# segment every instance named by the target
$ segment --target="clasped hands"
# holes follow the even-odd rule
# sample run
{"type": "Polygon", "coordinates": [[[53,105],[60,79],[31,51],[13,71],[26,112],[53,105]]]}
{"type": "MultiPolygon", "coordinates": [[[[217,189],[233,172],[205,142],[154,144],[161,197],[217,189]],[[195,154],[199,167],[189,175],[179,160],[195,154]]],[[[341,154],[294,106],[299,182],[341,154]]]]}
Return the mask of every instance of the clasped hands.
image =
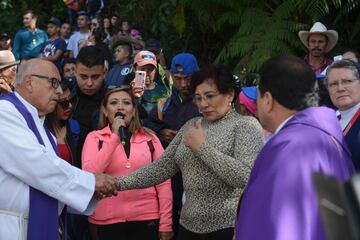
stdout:
{"type": "Polygon", "coordinates": [[[99,174],[95,174],[95,194],[96,198],[100,200],[106,197],[116,196],[119,188],[119,183],[117,178],[111,176],[106,174],[101,173],[99,174]]]}

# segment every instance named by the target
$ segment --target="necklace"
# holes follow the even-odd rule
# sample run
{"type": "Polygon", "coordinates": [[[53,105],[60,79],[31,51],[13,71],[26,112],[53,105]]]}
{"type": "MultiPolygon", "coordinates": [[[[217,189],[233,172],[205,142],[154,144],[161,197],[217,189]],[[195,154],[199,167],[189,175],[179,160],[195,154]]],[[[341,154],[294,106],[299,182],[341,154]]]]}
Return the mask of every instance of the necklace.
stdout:
{"type": "Polygon", "coordinates": [[[129,158],[127,158],[127,160],[125,164],[124,163],[125,168],[129,169],[130,167],[131,169],[131,163],[129,158]]]}

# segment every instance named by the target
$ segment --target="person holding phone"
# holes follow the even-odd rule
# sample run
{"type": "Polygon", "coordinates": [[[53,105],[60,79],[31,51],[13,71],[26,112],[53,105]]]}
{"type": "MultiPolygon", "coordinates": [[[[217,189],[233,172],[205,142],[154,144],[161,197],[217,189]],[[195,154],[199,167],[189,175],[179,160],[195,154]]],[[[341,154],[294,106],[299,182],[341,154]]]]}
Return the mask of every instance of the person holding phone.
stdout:
{"type": "MultiPolygon", "coordinates": [[[[139,119],[138,110],[136,106],[135,98],[130,87],[124,88],[115,88],[107,91],[102,101],[100,117],[100,130],[93,131],[89,133],[84,144],[82,155],[82,165],[83,169],[93,173],[98,173],[105,172],[113,176],[121,176],[129,174],[140,168],[157,161],[157,159],[163,152],[163,148],[159,140],[153,132],[143,127],[139,119]],[[118,134],[122,127],[125,134],[125,139],[121,139],[123,134],[118,134]],[[120,143],[124,141],[124,145],[120,143]]],[[[171,184],[170,179],[156,185],[144,189],[124,191],[119,193],[117,197],[111,198],[100,202],[94,214],[88,218],[90,222],[97,225],[98,234],[100,240],[124,239],[129,240],[137,240],[141,239],[154,240],[170,240],[172,237],[172,199],[171,184]]]]}
{"type": "Polygon", "coordinates": [[[141,51],[135,56],[133,66],[136,70],[135,75],[135,79],[131,83],[135,96],[138,96],[140,103],[148,114],[149,114],[154,107],[157,103],[159,99],[164,98],[169,96],[169,93],[164,85],[158,84],[155,80],[155,76],[157,67],[157,63],[156,56],[152,52],[148,51],[141,51]],[[136,73],[137,71],[141,71],[146,73],[141,75],[145,80],[141,82],[140,80],[136,81],[136,76],[140,77],[139,73],[140,72],[136,73]]]}

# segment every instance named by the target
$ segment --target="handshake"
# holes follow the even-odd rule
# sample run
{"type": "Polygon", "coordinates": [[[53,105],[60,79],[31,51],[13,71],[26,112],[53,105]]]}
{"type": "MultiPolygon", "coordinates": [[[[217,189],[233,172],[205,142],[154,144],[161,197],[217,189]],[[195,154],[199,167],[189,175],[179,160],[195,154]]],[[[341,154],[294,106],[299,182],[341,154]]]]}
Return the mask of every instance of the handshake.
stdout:
{"type": "Polygon", "coordinates": [[[95,174],[95,192],[96,198],[100,200],[106,197],[116,196],[119,188],[119,184],[118,179],[109,175],[100,173],[101,174],[95,174]]]}

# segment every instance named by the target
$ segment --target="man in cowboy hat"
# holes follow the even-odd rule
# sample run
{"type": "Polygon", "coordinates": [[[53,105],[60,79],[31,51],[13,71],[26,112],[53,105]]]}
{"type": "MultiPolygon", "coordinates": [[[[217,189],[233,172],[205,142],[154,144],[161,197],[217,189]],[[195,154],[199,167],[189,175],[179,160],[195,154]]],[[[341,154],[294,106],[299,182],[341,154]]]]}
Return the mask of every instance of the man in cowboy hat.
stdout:
{"type": "Polygon", "coordinates": [[[1,51],[0,52],[0,94],[4,94],[12,91],[14,87],[13,86],[15,82],[16,78],[16,68],[19,61],[16,61],[14,56],[12,52],[8,50],[3,50],[1,51]]]}
{"type": "Polygon", "coordinates": [[[336,45],[338,39],[338,35],[336,31],[332,30],[328,30],[322,23],[316,22],[309,31],[299,31],[298,35],[301,41],[306,47],[308,49],[308,53],[305,57],[305,62],[313,69],[316,74],[319,74],[324,71],[326,67],[332,63],[331,59],[326,58],[326,54],[336,45]]]}
{"type": "Polygon", "coordinates": [[[336,45],[338,39],[338,35],[336,31],[332,30],[328,30],[322,23],[316,22],[309,31],[299,31],[298,35],[303,44],[308,48],[308,54],[304,57],[305,62],[309,65],[316,74],[319,80],[318,82],[319,88],[319,104],[327,107],[335,108],[330,99],[329,94],[324,81],[323,72],[333,61],[330,59],[326,58],[326,54],[336,45]]]}

